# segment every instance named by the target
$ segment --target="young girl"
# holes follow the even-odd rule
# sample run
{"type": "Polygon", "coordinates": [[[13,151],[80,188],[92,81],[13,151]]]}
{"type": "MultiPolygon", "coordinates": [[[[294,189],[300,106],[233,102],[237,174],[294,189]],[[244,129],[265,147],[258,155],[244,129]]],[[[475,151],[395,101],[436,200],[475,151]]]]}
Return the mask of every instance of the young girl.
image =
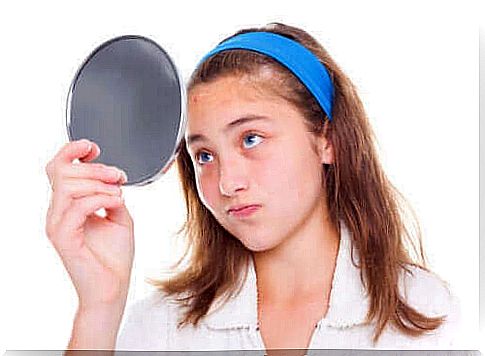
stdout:
{"type": "Polygon", "coordinates": [[[303,30],[281,24],[271,24],[262,28],[246,29],[223,41],[199,63],[188,84],[188,126],[177,156],[177,163],[187,207],[187,220],[182,231],[188,240],[186,253],[177,264],[190,257],[184,269],[168,280],[152,281],[157,290],[130,307],[123,318],[133,256],[133,222],[123,203],[120,186],[125,180],[117,169],[87,162],[99,155],[99,146],[82,141],[68,143],[46,167],[53,189],[53,195],[47,221],[47,233],[63,260],[79,295],[79,304],[69,348],[148,350],[239,350],[367,348],[404,349],[447,349],[452,347],[457,312],[455,302],[445,283],[426,269],[417,225],[412,225],[402,198],[386,177],[377,158],[370,126],[354,86],[319,43],[303,30]],[[102,207],[107,211],[106,219],[93,214],[102,207]],[[71,164],[76,157],[81,163],[71,164]]]}

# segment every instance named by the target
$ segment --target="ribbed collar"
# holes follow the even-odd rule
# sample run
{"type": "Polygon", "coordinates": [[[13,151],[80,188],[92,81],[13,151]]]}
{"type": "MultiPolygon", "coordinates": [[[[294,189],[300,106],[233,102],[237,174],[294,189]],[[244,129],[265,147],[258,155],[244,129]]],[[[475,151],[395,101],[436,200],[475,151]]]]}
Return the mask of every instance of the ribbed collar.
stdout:
{"type": "MultiPolygon", "coordinates": [[[[341,233],[335,271],[333,277],[328,310],[326,316],[317,324],[340,328],[345,328],[364,323],[369,306],[369,300],[360,278],[359,270],[351,261],[351,242],[349,232],[345,225],[341,223],[341,233]]],[[[257,328],[257,294],[256,273],[252,257],[249,262],[247,277],[239,293],[224,303],[220,299],[213,303],[203,322],[212,329],[257,328]]],[[[354,258],[358,263],[358,256],[354,252],[354,258]]]]}

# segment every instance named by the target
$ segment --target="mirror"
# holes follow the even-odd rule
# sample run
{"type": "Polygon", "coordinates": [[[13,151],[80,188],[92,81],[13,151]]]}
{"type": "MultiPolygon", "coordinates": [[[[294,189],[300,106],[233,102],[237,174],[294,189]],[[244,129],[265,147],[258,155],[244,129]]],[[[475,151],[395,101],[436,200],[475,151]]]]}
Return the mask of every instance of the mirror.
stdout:
{"type": "Polygon", "coordinates": [[[78,70],[71,84],[67,100],[66,121],[68,136],[71,141],[86,138],[97,143],[102,152],[93,162],[119,167],[127,173],[129,179],[124,185],[146,185],[159,178],[176,158],[177,149],[185,131],[186,121],[185,111],[186,97],[184,84],[174,63],[165,50],[154,41],[145,37],[131,35],[114,38],[100,45],[87,57],[78,70]]]}

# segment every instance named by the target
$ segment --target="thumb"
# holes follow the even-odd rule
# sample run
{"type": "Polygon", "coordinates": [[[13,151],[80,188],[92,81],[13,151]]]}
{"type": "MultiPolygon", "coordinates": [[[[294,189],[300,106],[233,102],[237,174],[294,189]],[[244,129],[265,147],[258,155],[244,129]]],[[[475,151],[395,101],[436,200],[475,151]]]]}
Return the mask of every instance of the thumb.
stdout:
{"type": "Polygon", "coordinates": [[[106,218],[111,221],[118,224],[132,227],[133,225],[133,221],[131,216],[126,206],[124,200],[121,205],[117,207],[109,208],[105,208],[106,214],[106,218]]]}

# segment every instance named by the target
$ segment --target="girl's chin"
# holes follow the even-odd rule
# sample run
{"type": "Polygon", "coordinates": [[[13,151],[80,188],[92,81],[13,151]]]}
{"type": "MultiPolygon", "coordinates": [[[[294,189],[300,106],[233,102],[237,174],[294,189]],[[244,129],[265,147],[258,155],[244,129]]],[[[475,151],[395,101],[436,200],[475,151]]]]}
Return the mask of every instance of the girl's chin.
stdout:
{"type": "Polygon", "coordinates": [[[275,247],[277,245],[272,241],[268,241],[268,239],[260,238],[253,238],[255,237],[248,239],[240,239],[240,240],[246,248],[253,252],[261,252],[269,250],[275,247]]]}

